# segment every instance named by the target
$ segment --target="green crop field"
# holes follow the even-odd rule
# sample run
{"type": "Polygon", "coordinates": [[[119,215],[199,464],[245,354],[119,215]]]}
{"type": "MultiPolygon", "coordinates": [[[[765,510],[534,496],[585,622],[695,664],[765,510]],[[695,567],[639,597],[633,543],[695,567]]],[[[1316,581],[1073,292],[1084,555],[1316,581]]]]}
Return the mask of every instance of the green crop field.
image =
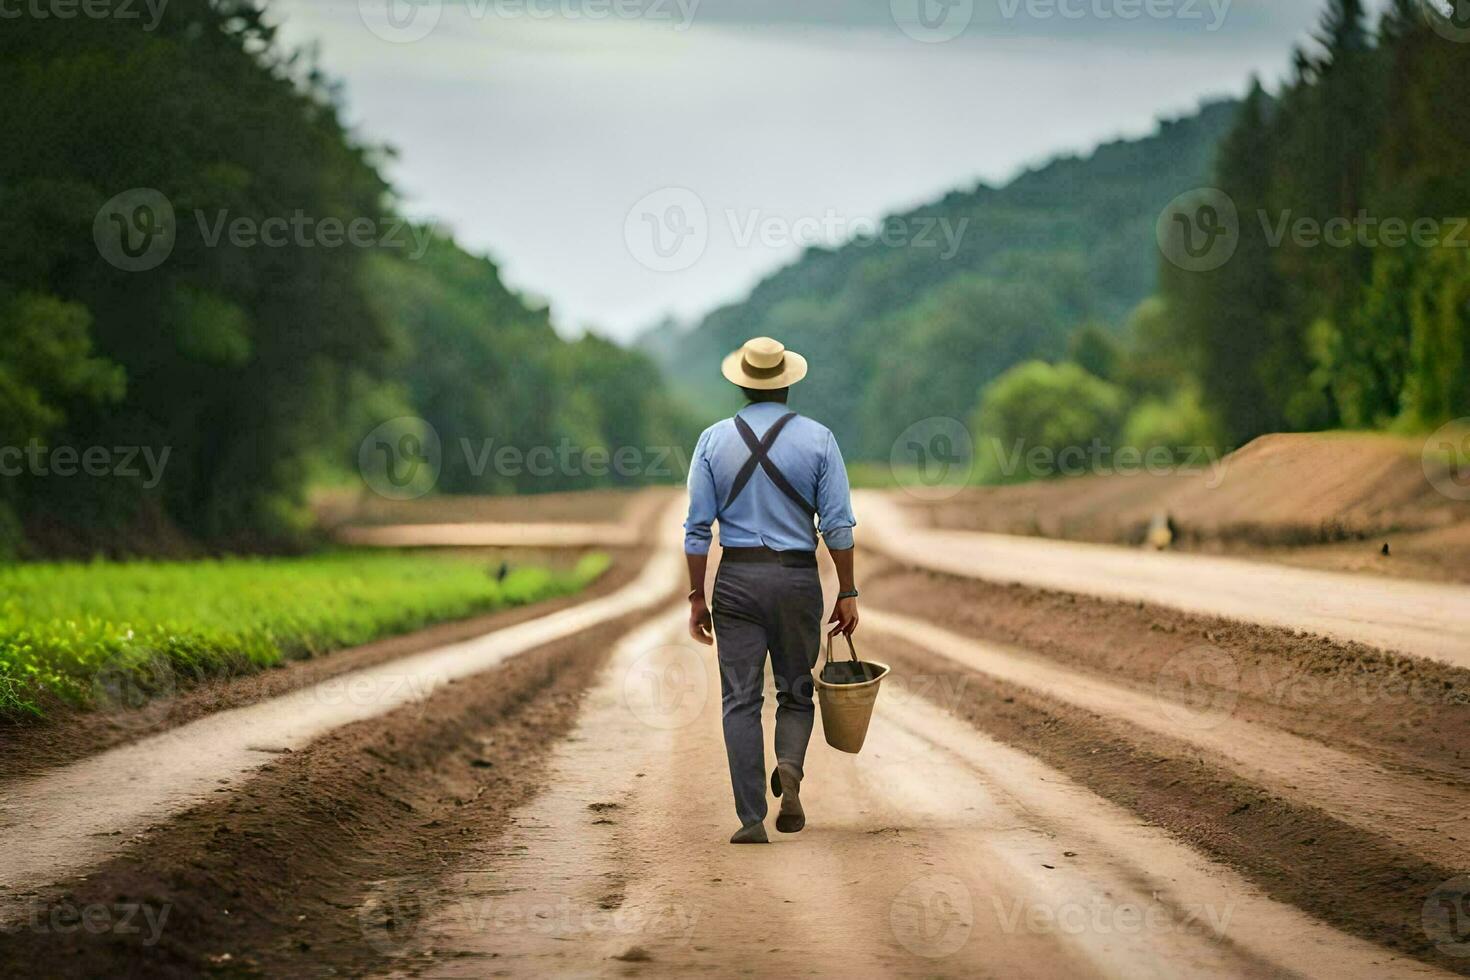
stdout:
{"type": "Polygon", "coordinates": [[[446,621],[580,591],[599,576],[610,563],[606,555],[587,555],[570,571],[515,567],[499,582],[484,560],[436,555],[371,552],[340,552],[304,558],[274,559],[235,558],[209,561],[15,565],[0,567],[0,718],[36,717],[56,703],[82,708],[146,700],[194,679],[255,670],[294,658],[303,658],[446,621]]]}

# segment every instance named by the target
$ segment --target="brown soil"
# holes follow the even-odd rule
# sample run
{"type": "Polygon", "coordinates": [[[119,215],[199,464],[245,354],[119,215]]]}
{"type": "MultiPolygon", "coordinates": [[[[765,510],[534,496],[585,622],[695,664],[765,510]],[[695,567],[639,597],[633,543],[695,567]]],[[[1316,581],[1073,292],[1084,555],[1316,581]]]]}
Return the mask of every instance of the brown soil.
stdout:
{"type": "MultiPolygon", "coordinates": [[[[1027,688],[1001,681],[905,641],[884,634],[880,654],[901,675],[925,681],[916,688],[989,735],[1038,757],[1094,791],[1243,873],[1273,897],[1304,909],[1345,931],[1457,972],[1470,973],[1470,963],[1439,953],[1424,932],[1421,916],[1426,896],[1462,870],[1422,860],[1398,841],[1341,822],[1304,800],[1270,792],[1203,756],[1189,743],[1050,699],[1027,688]]],[[[1361,647],[1158,608],[985,583],[891,566],[870,572],[865,593],[875,607],[898,609],[970,636],[1021,646],[1043,658],[1110,679],[1152,690],[1165,663],[1179,651],[1200,645],[1226,653],[1242,668],[1231,685],[1235,716],[1294,733],[1421,778],[1461,783],[1470,769],[1470,672],[1429,662],[1394,657],[1361,647]]]]}
{"type": "Polygon", "coordinates": [[[636,615],[513,659],[497,670],[452,684],[425,704],[344,728],[262,770],[252,781],[141,836],[124,856],[35,897],[35,915],[0,938],[0,976],[34,975],[39,963],[55,977],[332,976],[366,974],[385,965],[399,933],[413,930],[421,884],[450,867],[470,840],[492,837],[503,829],[508,813],[541,787],[540,762],[576,717],[583,692],[607,657],[606,635],[633,625],[636,615]],[[124,910],[139,905],[157,917],[167,909],[157,943],[149,945],[150,930],[64,928],[82,908],[100,909],[120,926],[124,910]],[[368,901],[386,890],[390,901],[368,901]],[[409,882],[399,895],[393,882],[409,882]]]}
{"type": "MultiPolygon", "coordinates": [[[[1384,541],[1442,528],[1470,526],[1470,502],[1453,500],[1436,491],[1427,479],[1421,457],[1422,438],[1359,433],[1324,433],[1263,436],[1213,465],[1203,459],[1193,471],[1154,475],[1141,472],[1038,481],[1014,486],[971,488],[943,501],[907,501],[923,522],[935,527],[1031,535],[1118,544],[1140,543],[1153,516],[1168,513],[1177,528],[1175,548],[1281,556],[1281,550],[1359,541],[1376,552],[1384,541]]],[[[1407,547],[1395,570],[1412,575],[1470,581],[1470,559],[1463,550],[1414,562],[1407,547]]],[[[1335,564],[1330,556],[1312,561],[1316,566],[1382,571],[1391,563],[1365,564],[1366,550],[1349,546],[1335,564]]]]}
{"type": "Polygon", "coordinates": [[[1367,573],[1402,578],[1465,583],[1470,584],[1470,521],[1430,530],[1410,533],[1391,533],[1354,542],[1292,549],[1234,549],[1253,557],[1322,570],[1367,573]],[[1382,554],[1385,544],[1390,553],[1382,554]]]}
{"type": "Polygon", "coordinates": [[[242,676],[213,678],[194,684],[173,697],[155,701],[133,711],[83,712],[60,704],[51,706],[42,721],[0,725],[0,744],[6,749],[0,757],[0,780],[37,773],[187,723],[211,713],[269,700],[345,673],[488,633],[615,591],[635,578],[648,557],[645,549],[615,553],[610,569],[582,593],[454,622],[301,661],[291,661],[259,673],[242,676]]]}
{"type": "Polygon", "coordinates": [[[1233,663],[1237,675],[1229,687],[1234,716],[1373,757],[1387,765],[1461,781],[1470,775],[1470,671],[1433,661],[1399,656],[1357,644],[1138,603],[1124,603],[1015,585],[1000,585],[889,564],[877,565],[868,572],[864,595],[875,607],[896,609],[971,636],[1008,644],[1101,676],[1155,690],[1163,667],[1181,651],[1201,646],[1225,654],[1233,663]]]}
{"type": "Polygon", "coordinates": [[[946,659],[900,641],[885,642],[884,653],[897,671],[936,679],[938,690],[964,690],[964,699],[946,706],[981,731],[1037,757],[1098,794],[1135,812],[1140,818],[1241,871],[1272,897],[1306,910],[1343,931],[1469,976],[1470,963],[1439,953],[1424,933],[1421,916],[1426,896],[1460,870],[1423,862],[1394,842],[1337,821],[1310,806],[1275,796],[1193,755],[1188,746],[1147,735],[1118,722],[1057,703],[976,672],[953,668],[946,659]]]}

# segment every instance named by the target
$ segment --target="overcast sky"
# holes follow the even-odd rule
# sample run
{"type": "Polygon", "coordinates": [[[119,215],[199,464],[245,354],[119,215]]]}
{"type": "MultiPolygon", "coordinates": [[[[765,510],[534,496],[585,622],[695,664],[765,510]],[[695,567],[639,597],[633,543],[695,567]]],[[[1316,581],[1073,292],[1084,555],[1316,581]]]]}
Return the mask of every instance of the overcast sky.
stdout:
{"type": "Polygon", "coordinates": [[[557,326],[569,334],[591,327],[624,339],[668,313],[686,321],[742,296],[765,274],[797,257],[806,237],[842,238],[874,218],[981,180],[998,182],[1061,151],[1085,151],[1102,140],[1147,132],[1156,116],[1186,113],[1203,97],[1241,93],[1252,70],[1270,82],[1285,73],[1292,43],[1305,38],[1319,16],[1319,0],[586,0],[273,0],[287,43],[318,42],[325,70],[344,82],[348,117],[364,138],[397,147],[390,174],[410,215],[448,224],[463,245],[494,256],[511,285],[550,303],[557,326]],[[669,235],[663,252],[649,248],[654,233],[669,235]]]}

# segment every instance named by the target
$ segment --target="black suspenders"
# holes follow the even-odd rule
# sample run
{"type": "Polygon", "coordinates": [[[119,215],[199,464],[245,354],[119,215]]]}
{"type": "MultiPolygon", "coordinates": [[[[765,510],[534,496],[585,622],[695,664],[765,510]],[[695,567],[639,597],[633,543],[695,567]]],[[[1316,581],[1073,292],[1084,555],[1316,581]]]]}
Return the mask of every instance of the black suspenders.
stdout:
{"type": "Polygon", "coordinates": [[[745,488],[757,468],[762,468],[774,485],[797,505],[812,520],[816,515],[816,510],[792,485],[769,458],[768,454],[786,424],[798,414],[791,412],[778,419],[765,434],[764,438],[758,438],[746,422],[738,416],[733,417],[736,427],[751,452],[751,456],[738,472],[721,510],[726,510],[745,488]]]}

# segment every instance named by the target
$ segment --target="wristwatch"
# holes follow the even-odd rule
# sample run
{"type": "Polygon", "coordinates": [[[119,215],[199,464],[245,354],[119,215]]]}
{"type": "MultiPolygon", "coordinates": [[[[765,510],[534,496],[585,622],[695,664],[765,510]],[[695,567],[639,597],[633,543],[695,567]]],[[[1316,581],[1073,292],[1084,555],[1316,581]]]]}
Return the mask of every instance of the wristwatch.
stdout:
{"type": "Polygon", "coordinates": [[[855,589],[847,591],[839,592],[837,599],[855,598],[859,597],[859,591],[855,589]]]}

